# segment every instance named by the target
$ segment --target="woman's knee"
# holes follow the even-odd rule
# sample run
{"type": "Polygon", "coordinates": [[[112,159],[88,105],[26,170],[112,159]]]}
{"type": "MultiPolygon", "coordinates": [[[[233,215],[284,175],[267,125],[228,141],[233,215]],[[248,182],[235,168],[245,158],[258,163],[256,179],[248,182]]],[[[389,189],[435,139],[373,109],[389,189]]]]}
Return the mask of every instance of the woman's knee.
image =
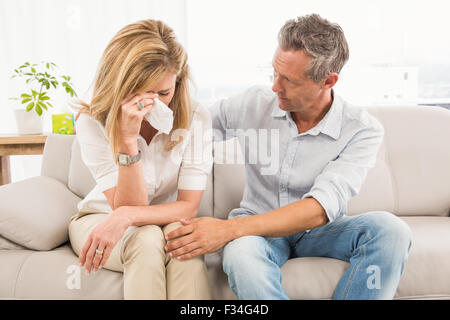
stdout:
{"type": "Polygon", "coordinates": [[[88,238],[91,231],[100,223],[107,218],[108,214],[98,213],[93,214],[89,214],[72,220],[69,224],[68,229],[69,240],[73,250],[78,255],[86,242],[88,238]]]}
{"type": "Polygon", "coordinates": [[[164,258],[165,254],[164,248],[165,244],[164,234],[162,230],[159,226],[153,225],[146,225],[137,228],[129,235],[124,239],[122,254],[125,260],[129,259],[133,257],[141,256],[145,257],[149,255],[154,259],[155,255],[159,255],[164,258]]]}
{"type": "Polygon", "coordinates": [[[162,228],[164,236],[165,236],[172,231],[176,230],[178,228],[184,226],[179,222],[174,222],[167,225],[162,228]]]}

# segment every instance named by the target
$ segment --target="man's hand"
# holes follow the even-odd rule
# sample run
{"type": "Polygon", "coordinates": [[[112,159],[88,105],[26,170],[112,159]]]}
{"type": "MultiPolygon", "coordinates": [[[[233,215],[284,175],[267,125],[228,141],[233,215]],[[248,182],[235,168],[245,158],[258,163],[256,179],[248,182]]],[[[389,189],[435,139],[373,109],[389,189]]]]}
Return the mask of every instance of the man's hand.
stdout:
{"type": "Polygon", "coordinates": [[[232,240],[232,233],[230,229],[230,224],[228,220],[224,220],[207,217],[205,217],[187,220],[183,219],[180,220],[183,226],[167,234],[166,239],[169,243],[164,247],[171,257],[181,260],[185,260],[190,259],[199,255],[216,251],[223,247],[227,242],[232,240]]]}

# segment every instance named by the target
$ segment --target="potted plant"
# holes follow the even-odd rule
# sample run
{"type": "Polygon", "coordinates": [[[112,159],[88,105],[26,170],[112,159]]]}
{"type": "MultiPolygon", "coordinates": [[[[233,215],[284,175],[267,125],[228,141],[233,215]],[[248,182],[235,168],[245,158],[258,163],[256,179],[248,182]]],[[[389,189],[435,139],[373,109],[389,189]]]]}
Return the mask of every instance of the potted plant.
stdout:
{"type": "Polygon", "coordinates": [[[49,102],[51,101],[49,90],[56,90],[62,86],[71,97],[77,96],[70,82],[71,77],[67,75],[55,75],[55,69],[59,68],[52,62],[42,61],[40,65],[27,62],[15,69],[11,79],[18,77],[24,79],[27,89],[17,97],[11,97],[10,100],[14,100],[20,102],[21,108],[15,110],[15,115],[17,123],[19,134],[41,134],[43,131],[43,124],[42,115],[44,111],[54,106],[49,102]]]}

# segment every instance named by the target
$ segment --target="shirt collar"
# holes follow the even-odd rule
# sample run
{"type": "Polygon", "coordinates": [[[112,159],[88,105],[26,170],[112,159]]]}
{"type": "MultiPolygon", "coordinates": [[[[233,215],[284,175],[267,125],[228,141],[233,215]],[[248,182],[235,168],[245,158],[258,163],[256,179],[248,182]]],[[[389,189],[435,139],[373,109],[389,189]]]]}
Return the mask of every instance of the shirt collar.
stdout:
{"type": "MultiPolygon", "coordinates": [[[[317,125],[306,132],[305,134],[317,135],[321,132],[331,137],[335,140],[339,138],[341,130],[342,120],[342,113],[343,103],[340,97],[334,93],[332,89],[333,102],[329,110],[325,116],[317,125]]],[[[275,104],[274,108],[272,112],[272,117],[287,117],[287,112],[279,108],[278,104],[275,104]]]]}

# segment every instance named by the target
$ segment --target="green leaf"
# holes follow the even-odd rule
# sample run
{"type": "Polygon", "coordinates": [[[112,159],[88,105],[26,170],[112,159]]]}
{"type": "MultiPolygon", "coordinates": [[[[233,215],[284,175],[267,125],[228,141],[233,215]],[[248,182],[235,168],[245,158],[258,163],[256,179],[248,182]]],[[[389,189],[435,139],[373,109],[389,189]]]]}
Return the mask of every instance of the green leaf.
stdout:
{"type": "Polygon", "coordinates": [[[36,69],[32,67],[31,70],[33,73],[36,73],[36,69]]]}
{"type": "Polygon", "coordinates": [[[65,89],[66,92],[69,93],[71,92],[69,91],[71,91],[69,87],[66,86],[65,89]]]}
{"type": "Polygon", "coordinates": [[[26,98],[24,99],[23,99],[21,103],[24,104],[32,100],[30,99],[32,98],[26,98]]]}
{"type": "Polygon", "coordinates": [[[53,105],[49,102],[47,100],[46,104],[51,107],[53,108],[53,105]]]}
{"type": "Polygon", "coordinates": [[[46,105],[44,103],[40,102],[38,102],[38,105],[43,108],[43,109],[48,110],[46,105]]]}
{"type": "Polygon", "coordinates": [[[29,112],[34,106],[34,102],[32,102],[28,104],[26,108],[26,111],[29,112]]]}
{"type": "Polygon", "coordinates": [[[39,116],[41,116],[43,112],[41,107],[40,107],[38,103],[35,108],[37,113],[38,113],[39,116]]]}
{"type": "Polygon", "coordinates": [[[46,66],[46,68],[49,69],[50,67],[49,63],[47,61],[46,66]]]}
{"type": "Polygon", "coordinates": [[[40,98],[40,100],[45,101],[45,100],[49,100],[51,99],[47,96],[44,96],[40,98]]]}
{"type": "Polygon", "coordinates": [[[25,98],[31,98],[31,95],[27,94],[24,93],[23,95],[22,93],[20,97],[25,98]]]}

